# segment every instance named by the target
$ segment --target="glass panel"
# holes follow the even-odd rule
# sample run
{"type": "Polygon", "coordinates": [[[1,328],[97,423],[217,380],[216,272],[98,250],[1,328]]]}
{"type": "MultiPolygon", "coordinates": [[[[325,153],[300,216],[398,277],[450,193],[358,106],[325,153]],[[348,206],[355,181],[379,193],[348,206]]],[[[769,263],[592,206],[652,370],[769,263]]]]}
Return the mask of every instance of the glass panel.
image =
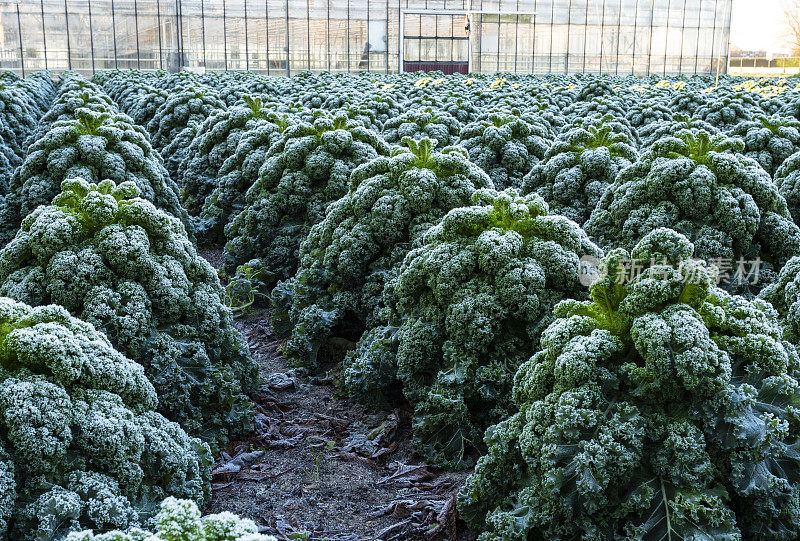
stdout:
{"type": "MultiPolygon", "coordinates": [[[[91,47],[90,40],[91,32],[89,24],[88,7],[88,2],[85,0],[72,0],[68,5],[67,9],[69,29],[69,45],[71,65],[71,69],[78,71],[85,74],[91,74],[92,70],[91,59],[91,47]]],[[[9,12],[9,19],[12,17],[9,12]]]]}
{"type": "Polygon", "coordinates": [[[420,35],[421,23],[420,14],[406,14],[404,22],[406,35],[411,36],[416,36],[420,35]]]}
{"type": "Polygon", "coordinates": [[[439,37],[448,36],[452,36],[454,31],[453,24],[453,17],[449,15],[436,16],[436,35],[439,37]]]}
{"type": "Polygon", "coordinates": [[[349,36],[350,48],[350,62],[352,70],[365,71],[369,69],[369,55],[367,46],[368,40],[367,0],[351,0],[350,17],[350,32],[349,36]]]}
{"type": "MultiPolygon", "coordinates": [[[[225,43],[227,39],[226,33],[226,29],[223,16],[227,10],[227,5],[210,0],[206,0],[204,4],[205,22],[204,32],[205,34],[205,56],[206,68],[210,70],[224,70],[226,67],[226,56],[225,43]]],[[[277,33],[270,36],[277,38],[277,33]]],[[[285,30],[281,31],[285,36],[285,30]]]]}
{"type": "Polygon", "coordinates": [[[438,39],[436,47],[437,47],[436,58],[439,61],[452,61],[452,45],[454,40],[448,39],[438,39]]]}
{"type": "MultiPolygon", "coordinates": [[[[95,61],[95,65],[96,69],[111,69],[115,67],[114,57],[113,53],[114,47],[113,30],[110,1],[105,0],[92,0],[92,27],[94,35],[95,61]]],[[[38,37],[38,41],[41,42],[41,37],[38,37]]],[[[44,67],[43,65],[36,70],[44,67]]],[[[26,41],[28,35],[26,32],[26,41]]]]}
{"type": "Polygon", "coordinates": [[[0,19],[3,22],[2,49],[0,49],[0,69],[12,70],[19,73],[21,72],[22,64],[22,57],[19,44],[20,35],[18,26],[16,4],[0,4],[0,19]]]}
{"type": "Polygon", "coordinates": [[[547,55],[549,64],[548,71],[555,72],[566,72],[568,64],[566,51],[567,47],[566,41],[568,33],[568,26],[563,24],[551,26],[552,32],[550,36],[550,54],[547,55]]]}
{"type": "Polygon", "coordinates": [[[368,40],[370,52],[370,61],[369,65],[370,71],[384,72],[387,68],[388,39],[387,34],[387,23],[386,4],[385,0],[369,0],[370,14],[370,18],[368,26],[368,40]]]}
{"type": "MultiPolygon", "coordinates": [[[[158,69],[163,67],[160,61],[159,54],[159,31],[156,0],[140,0],[138,3],[138,33],[140,57],[141,65],[142,69],[158,69]]],[[[71,37],[76,33],[71,31],[71,37]]],[[[72,21],[70,21],[71,28],[72,30],[72,21]]]]}
{"type": "Polygon", "coordinates": [[[437,17],[434,15],[422,15],[420,18],[420,24],[419,35],[427,37],[436,37],[437,21],[437,17]]]}
{"type": "MultiPolygon", "coordinates": [[[[246,69],[247,65],[246,56],[246,48],[249,44],[245,37],[246,33],[243,0],[226,0],[226,43],[227,69],[232,70],[241,70],[246,69]]],[[[293,51],[305,61],[305,54],[306,48],[304,46],[301,51],[299,48],[293,51]]],[[[292,21],[297,23],[304,35],[306,27],[305,20],[301,21],[292,21]]],[[[305,14],[305,9],[295,11],[305,14]]]]}
{"type": "Polygon", "coordinates": [[[289,4],[288,10],[289,16],[288,23],[287,52],[287,56],[289,63],[289,74],[292,75],[307,70],[308,55],[307,32],[306,10],[305,1],[292,0],[289,4]]]}
{"type": "Polygon", "coordinates": [[[419,39],[420,47],[420,51],[419,60],[425,62],[431,62],[435,61],[436,57],[436,39],[419,39]]]}
{"type": "MultiPolygon", "coordinates": [[[[247,62],[251,71],[266,72],[267,66],[267,57],[266,20],[267,10],[266,2],[260,1],[248,0],[248,23],[247,21],[248,55],[247,62]]],[[[325,32],[324,28],[318,30],[318,38],[314,44],[314,50],[326,50],[327,35],[323,34],[319,36],[319,32],[325,32]]],[[[198,35],[201,24],[196,15],[194,19],[198,29],[194,33],[198,35]]]]}
{"type": "Polygon", "coordinates": [[[467,62],[469,57],[469,44],[468,40],[454,40],[453,43],[453,60],[461,62],[467,62]]]}
{"type": "Polygon", "coordinates": [[[42,16],[39,3],[28,3],[18,4],[20,11],[20,21],[22,40],[22,57],[25,63],[19,67],[24,67],[27,73],[31,71],[45,69],[45,54],[42,24],[42,16]]]}
{"type": "Polygon", "coordinates": [[[408,61],[420,61],[420,40],[411,38],[412,39],[404,39],[404,59],[408,61]]]}

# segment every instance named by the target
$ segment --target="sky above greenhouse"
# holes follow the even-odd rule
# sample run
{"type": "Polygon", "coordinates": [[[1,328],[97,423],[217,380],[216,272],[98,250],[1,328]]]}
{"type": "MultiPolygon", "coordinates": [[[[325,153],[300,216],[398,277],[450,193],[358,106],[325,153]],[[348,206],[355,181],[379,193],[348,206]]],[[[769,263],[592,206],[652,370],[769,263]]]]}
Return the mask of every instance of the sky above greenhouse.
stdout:
{"type": "Polygon", "coordinates": [[[795,2],[792,0],[733,0],[733,9],[731,19],[731,46],[740,48],[744,50],[763,50],[774,53],[788,51],[786,40],[785,9],[795,2]]]}

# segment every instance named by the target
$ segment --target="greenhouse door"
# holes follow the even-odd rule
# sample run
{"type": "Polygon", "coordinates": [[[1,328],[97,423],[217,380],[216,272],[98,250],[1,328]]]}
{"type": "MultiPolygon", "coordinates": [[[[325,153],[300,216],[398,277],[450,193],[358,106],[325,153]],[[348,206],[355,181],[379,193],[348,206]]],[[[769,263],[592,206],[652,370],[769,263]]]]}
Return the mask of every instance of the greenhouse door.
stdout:
{"type": "Polygon", "coordinates": [[[460,73],[467,74],[470,68],[470,45],[467,12],[448,10],[411,10],[403,9],[400,15],[400,52],[401,70],[406,72],[439,70],[446,74],[460,73]]]}

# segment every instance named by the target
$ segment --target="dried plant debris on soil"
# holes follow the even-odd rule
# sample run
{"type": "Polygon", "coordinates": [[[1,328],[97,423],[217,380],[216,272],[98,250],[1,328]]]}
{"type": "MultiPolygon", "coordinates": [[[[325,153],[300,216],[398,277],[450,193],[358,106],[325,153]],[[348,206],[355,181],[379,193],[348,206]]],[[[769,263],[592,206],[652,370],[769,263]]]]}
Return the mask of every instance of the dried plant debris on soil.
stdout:
{"type": "Polygon", "coordinates": [[[243,317],[238,322],[260,367],[261,386],[253,396],[257,409],[253,431],[246,441],[235,442],[218,459],[212,474],[213,499],[207,511],[213,513],[226,510],[254,520],[262,532],[275,535],[280,539],[338,541],[436,539],[468,540],[474,538],[455,522],[455,495],[469,472],[451,473],[423,463],[410,446],[410,419],[407,411],[370,411],[361,405],[337,398],[331,379],[308,376],[303,369],[290,369],[278,353],[279,342],[273,338],[268,322],[268,314],[264,312],[243,317]]]}

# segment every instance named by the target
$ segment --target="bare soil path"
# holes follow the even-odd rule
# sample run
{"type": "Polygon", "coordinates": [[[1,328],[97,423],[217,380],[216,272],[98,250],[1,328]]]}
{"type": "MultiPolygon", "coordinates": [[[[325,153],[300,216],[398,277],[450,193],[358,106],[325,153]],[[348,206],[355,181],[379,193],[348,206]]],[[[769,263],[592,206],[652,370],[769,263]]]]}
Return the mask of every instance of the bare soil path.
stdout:
{"type": "MultiPolygon", "coordinates": [[[[230,511],[255,521],[262,532],[275,535],[281,540],[386,541],[423,539],[468,541],[475,538],[455,518],[455,495],[470,472],[451,473],[424,463],[410,446],[410,419],[408,410],[376,411],[337,396],[333,377],[314,375],[289,367],[279,353],[280,342],[272,335],[267,309],[240,318],[236,322],[260,367],[260,384],[253,397],[257,409],[253,431],[245,441],[235,442],[219,457],[212,474],[212,500],[206,512],[230,511]]],[[[219,253],[204,251],[203,256],[219,267],[219,253]]]]}

